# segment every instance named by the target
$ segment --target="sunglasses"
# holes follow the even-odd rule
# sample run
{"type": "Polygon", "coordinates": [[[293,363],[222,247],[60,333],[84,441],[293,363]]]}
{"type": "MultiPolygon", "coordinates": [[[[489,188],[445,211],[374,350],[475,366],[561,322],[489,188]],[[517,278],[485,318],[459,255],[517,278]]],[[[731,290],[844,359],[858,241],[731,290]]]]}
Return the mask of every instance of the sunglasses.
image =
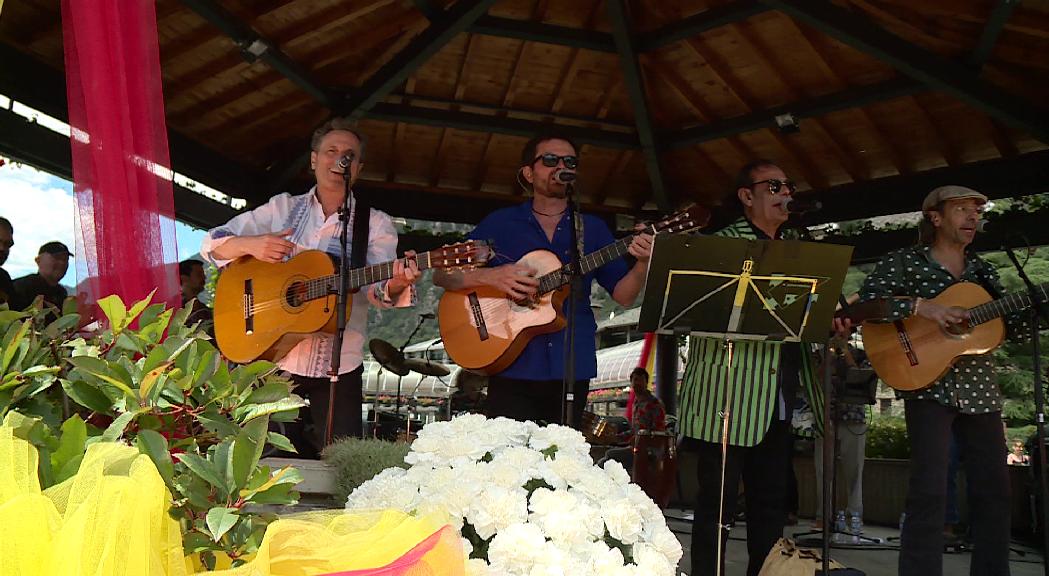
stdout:
{"type": "Polygon", "coordinates": [[[768,184],[770,193],[773,195],[779,194],[785,185],[788,191],[792,194],[796,193],[797,185],[794,181],[788,179],[784,180],[776,179],[761,180],[763,181],[754,182],[750,185],[751,189],[759,184],[766,183],[768,184]]]}
{"type": "Polygon", "coordinates": [[[563,161],[564,167],[570,170],[576,169],[578,165],[578,160],[577,156],[571,155],[560,156],[553,153],[545,153],[535,157],[532,162],[532,164],[541,160],[543,165],[547,167],[556,167],[560,161],[563,161]]]}

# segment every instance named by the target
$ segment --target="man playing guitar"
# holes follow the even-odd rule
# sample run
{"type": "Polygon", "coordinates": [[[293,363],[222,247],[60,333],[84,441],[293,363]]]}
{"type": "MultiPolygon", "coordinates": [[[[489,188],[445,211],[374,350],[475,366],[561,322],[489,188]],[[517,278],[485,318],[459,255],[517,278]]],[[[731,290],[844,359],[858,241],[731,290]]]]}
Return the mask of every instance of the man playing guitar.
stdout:
{"type": "MultiPolygon", "coordinates": [[[[341,159],[347,158],[351,185],[355,182],[363,165],[364,142],[349,120],[335,117],[314,131],[311,143],[311,168],[317,183],[308,193],[298,195],[280,194],[254,210],[237,216],[223,226],[210,230],[203,241],[201,253],[204,258],[221,267],[242,256],[250,255],[263,262],[278,263],[305,250],[318,249],[337,257],[340,252],[339,235],[342,227],[337,211],[345,199],[344,170],[338,166],[341,159]]],[[[407,306],[412,303],[412,287],[418,276],[418,269],[411,259],[407,267],[400,261],[394,262],[393,277],[352,295],[353,306],[344,333],[338,388],[334,401],[333,437],[362,435],[362,366],[368,301],[380,307],[407,306]]],[[[297,393],[310,399],[310,412],[314,422],[313,447],[319,450],[324,446],[325,422],[330,400],[328,373],[332,356],[333,339],[330,334],[316,333],[297,344],[278,364],[293,375],[297,393]]],[[[371,208],[366,223],[368,228],[366,263],[371,264],[396,259],[397,233],[389,215],[371,208]]],[[[347,235],[352,236],[356,202],[352,197],[347,235]]]]}
{"type": "MultiPolygon", "coordinates": [[[[485,218],[470,234],[471,239],[491,240],[497,253],[491,267],[466,271],[435,271],[434,284],[449,290],[460,291],[476,287],[491,287],[503,292],[514,300],[523,301],[535,295],[539,287],[535,270],[515,262],[534,250],[548,250],[567,264],[570,252],[570,228],[573,224],[567,213],[567,184],[559,177],[563,172],[574,173],[578,165],[577,147],[568,138],[555,135],[541,135],[525,144],[517,177],[522,187],[533,192],[532,199],[519,205],[498,210],[485,218]]],[[[512,364],[489,379],[486,413],[490,416],[504,416],[519,420],[562,423],[561,396],[564,362],[565,330],[534,336],[512,364]]],[[[575,315],[575,378],[572,422],[579,424],[585,406],[590,380],[596,375],[595,320],[590,305],[591,284],[595,279],[620,305],[631,306],[644,284],[652,243],[651,235],[638,234],[627,250],[637,260],[632,267],[619,258],[583,277],[575,315]]],[[[613,243],[615,239],[606,224],[596,216],[583,215],[582,253],[586,254],[613,243]]]]}
{"type": "MultiPolygon", "coordinates": [[[[990,353],[960,357],[947,372],[925,389],[898,394],[905,399],[907,430],[911,448],[910,478],[899,560],[900,576],[941,576],[942,570],[943,533],[948,450],[953,428],[961,447],[970,486],[974,549],[971,559],[973,575],[1007,575],[1010,531],[1009,480],[1006,463],[1006,447],[1001,420],[1002,398],[990,353]]],[[[987,196],[963,186],[943,186],[930,191],[922,205],[924,217],[920,225],[920,244],[885,256],[865,281],[860,291],[860,302],[884,298],[905,297],[895,299],[889,320],[900,320],[916,315],[939,324],[943,330],[964,330],[969,316],[964,308],[945,306],[929,300],[959,282],[977,283],[993,295],[1002,290],[995,269],[970,250],[987,196]]],[[[1023,335],[1021,315],[1015,314],[1004,317],[1010,333],[1023,335]]]]}

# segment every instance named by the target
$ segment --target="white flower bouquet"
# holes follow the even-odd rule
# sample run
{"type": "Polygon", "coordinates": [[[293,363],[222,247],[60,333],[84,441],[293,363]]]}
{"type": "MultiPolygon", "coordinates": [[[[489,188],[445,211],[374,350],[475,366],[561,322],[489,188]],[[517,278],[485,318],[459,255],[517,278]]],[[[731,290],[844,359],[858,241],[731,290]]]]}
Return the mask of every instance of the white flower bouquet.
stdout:
{"type": "Polygon", "coordinates": [[[668,527],[659,507],[635,484],[631,484],[628,473],[618,462],[610,461],[602,468],[595,467],[589,453],[590,448],[579,431],[559,425],[539,426],[531,422],[518,422],[504,418],[488,419],[479,415],[464,415],[447,422],[434,422],[421,429],[405,459],[410,469],[389,468],[356,489],[348,498],[346,509],[394,508],[410,513],[444,512],[462,533],[465,553],[469,557],[467,569],[469,576],[519,575],[528,576],[598,575],[603,576],[673,576],[682,554],[680,543],[668,527]]]}

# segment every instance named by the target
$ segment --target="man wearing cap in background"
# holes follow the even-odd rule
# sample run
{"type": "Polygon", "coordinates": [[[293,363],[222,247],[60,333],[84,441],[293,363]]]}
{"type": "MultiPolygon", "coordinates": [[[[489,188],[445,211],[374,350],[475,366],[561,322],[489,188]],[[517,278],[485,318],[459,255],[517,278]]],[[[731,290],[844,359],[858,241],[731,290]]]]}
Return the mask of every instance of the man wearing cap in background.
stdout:
{"type": "MultiPolygon", "coordinates": [[[[971,558],[971,575],[1009,575],[1010,506],[1006,446],[1001,419],[1003,399],[989,354],[962,357],[936,383],[915,392],[898,393],[905,401],[906,424],[911,450],[910,476],[899,560],[899,575],[941,576],[942,572],[943,534],[948,451],[952,429],[959,441],[969,484],[972,535],[975,547],[971,558]]],[[[917,314],[946,328],[967,321],[967,310],[940,305],[930,300],[958,281],[981,284],[995,299],[1003,292],[995,269],[970,250],[987,197],[963,186],[942,186],[931,191],[924,200],[919,244],[886,255],[868,277],[860,291],[860,302],[899,296],[893,305],[892,321],[917,314]]],[[[1021,314],[1005,318],[1010,335],[1026,335],[1021,314]]]]}
{"type": "Polygon", "coordinates": [[[21,302],[28,304],[33,302],[37,296],[43,296],[45,303],[53,305],[60,310],[67,295],[66,289],[58,284],[68,271],[70,253],[67,247],[62,242],[52,241],[41,246],[36,260],[39,272],[21,277],[14,281],[14,287],[19,296],[21,302]]]}

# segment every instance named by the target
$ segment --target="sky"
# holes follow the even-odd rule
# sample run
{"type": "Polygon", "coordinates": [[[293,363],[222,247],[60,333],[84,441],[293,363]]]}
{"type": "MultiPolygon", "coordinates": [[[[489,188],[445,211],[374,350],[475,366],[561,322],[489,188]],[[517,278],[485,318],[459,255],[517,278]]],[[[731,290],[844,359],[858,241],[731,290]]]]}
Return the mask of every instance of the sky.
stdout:
{"type": "MultiPolygon", "coordinates": [[[[13,279],[36,272],[37,266],[34,260],[42,244],[54,240],[63,241],[75,255],[74,216],[75,204],[72,183],[34,168],[9,162],[0,167],[0,215],[10,219],[14,228],[14,246],[4,267],[13,279]]],[[[176,241],[179,260],[198,254],[204,232],[176,221],[176,241]]],[[[77,283],[75,257],[70,260],[69,271],[60,283],[71,287],[77,283]]]]}

